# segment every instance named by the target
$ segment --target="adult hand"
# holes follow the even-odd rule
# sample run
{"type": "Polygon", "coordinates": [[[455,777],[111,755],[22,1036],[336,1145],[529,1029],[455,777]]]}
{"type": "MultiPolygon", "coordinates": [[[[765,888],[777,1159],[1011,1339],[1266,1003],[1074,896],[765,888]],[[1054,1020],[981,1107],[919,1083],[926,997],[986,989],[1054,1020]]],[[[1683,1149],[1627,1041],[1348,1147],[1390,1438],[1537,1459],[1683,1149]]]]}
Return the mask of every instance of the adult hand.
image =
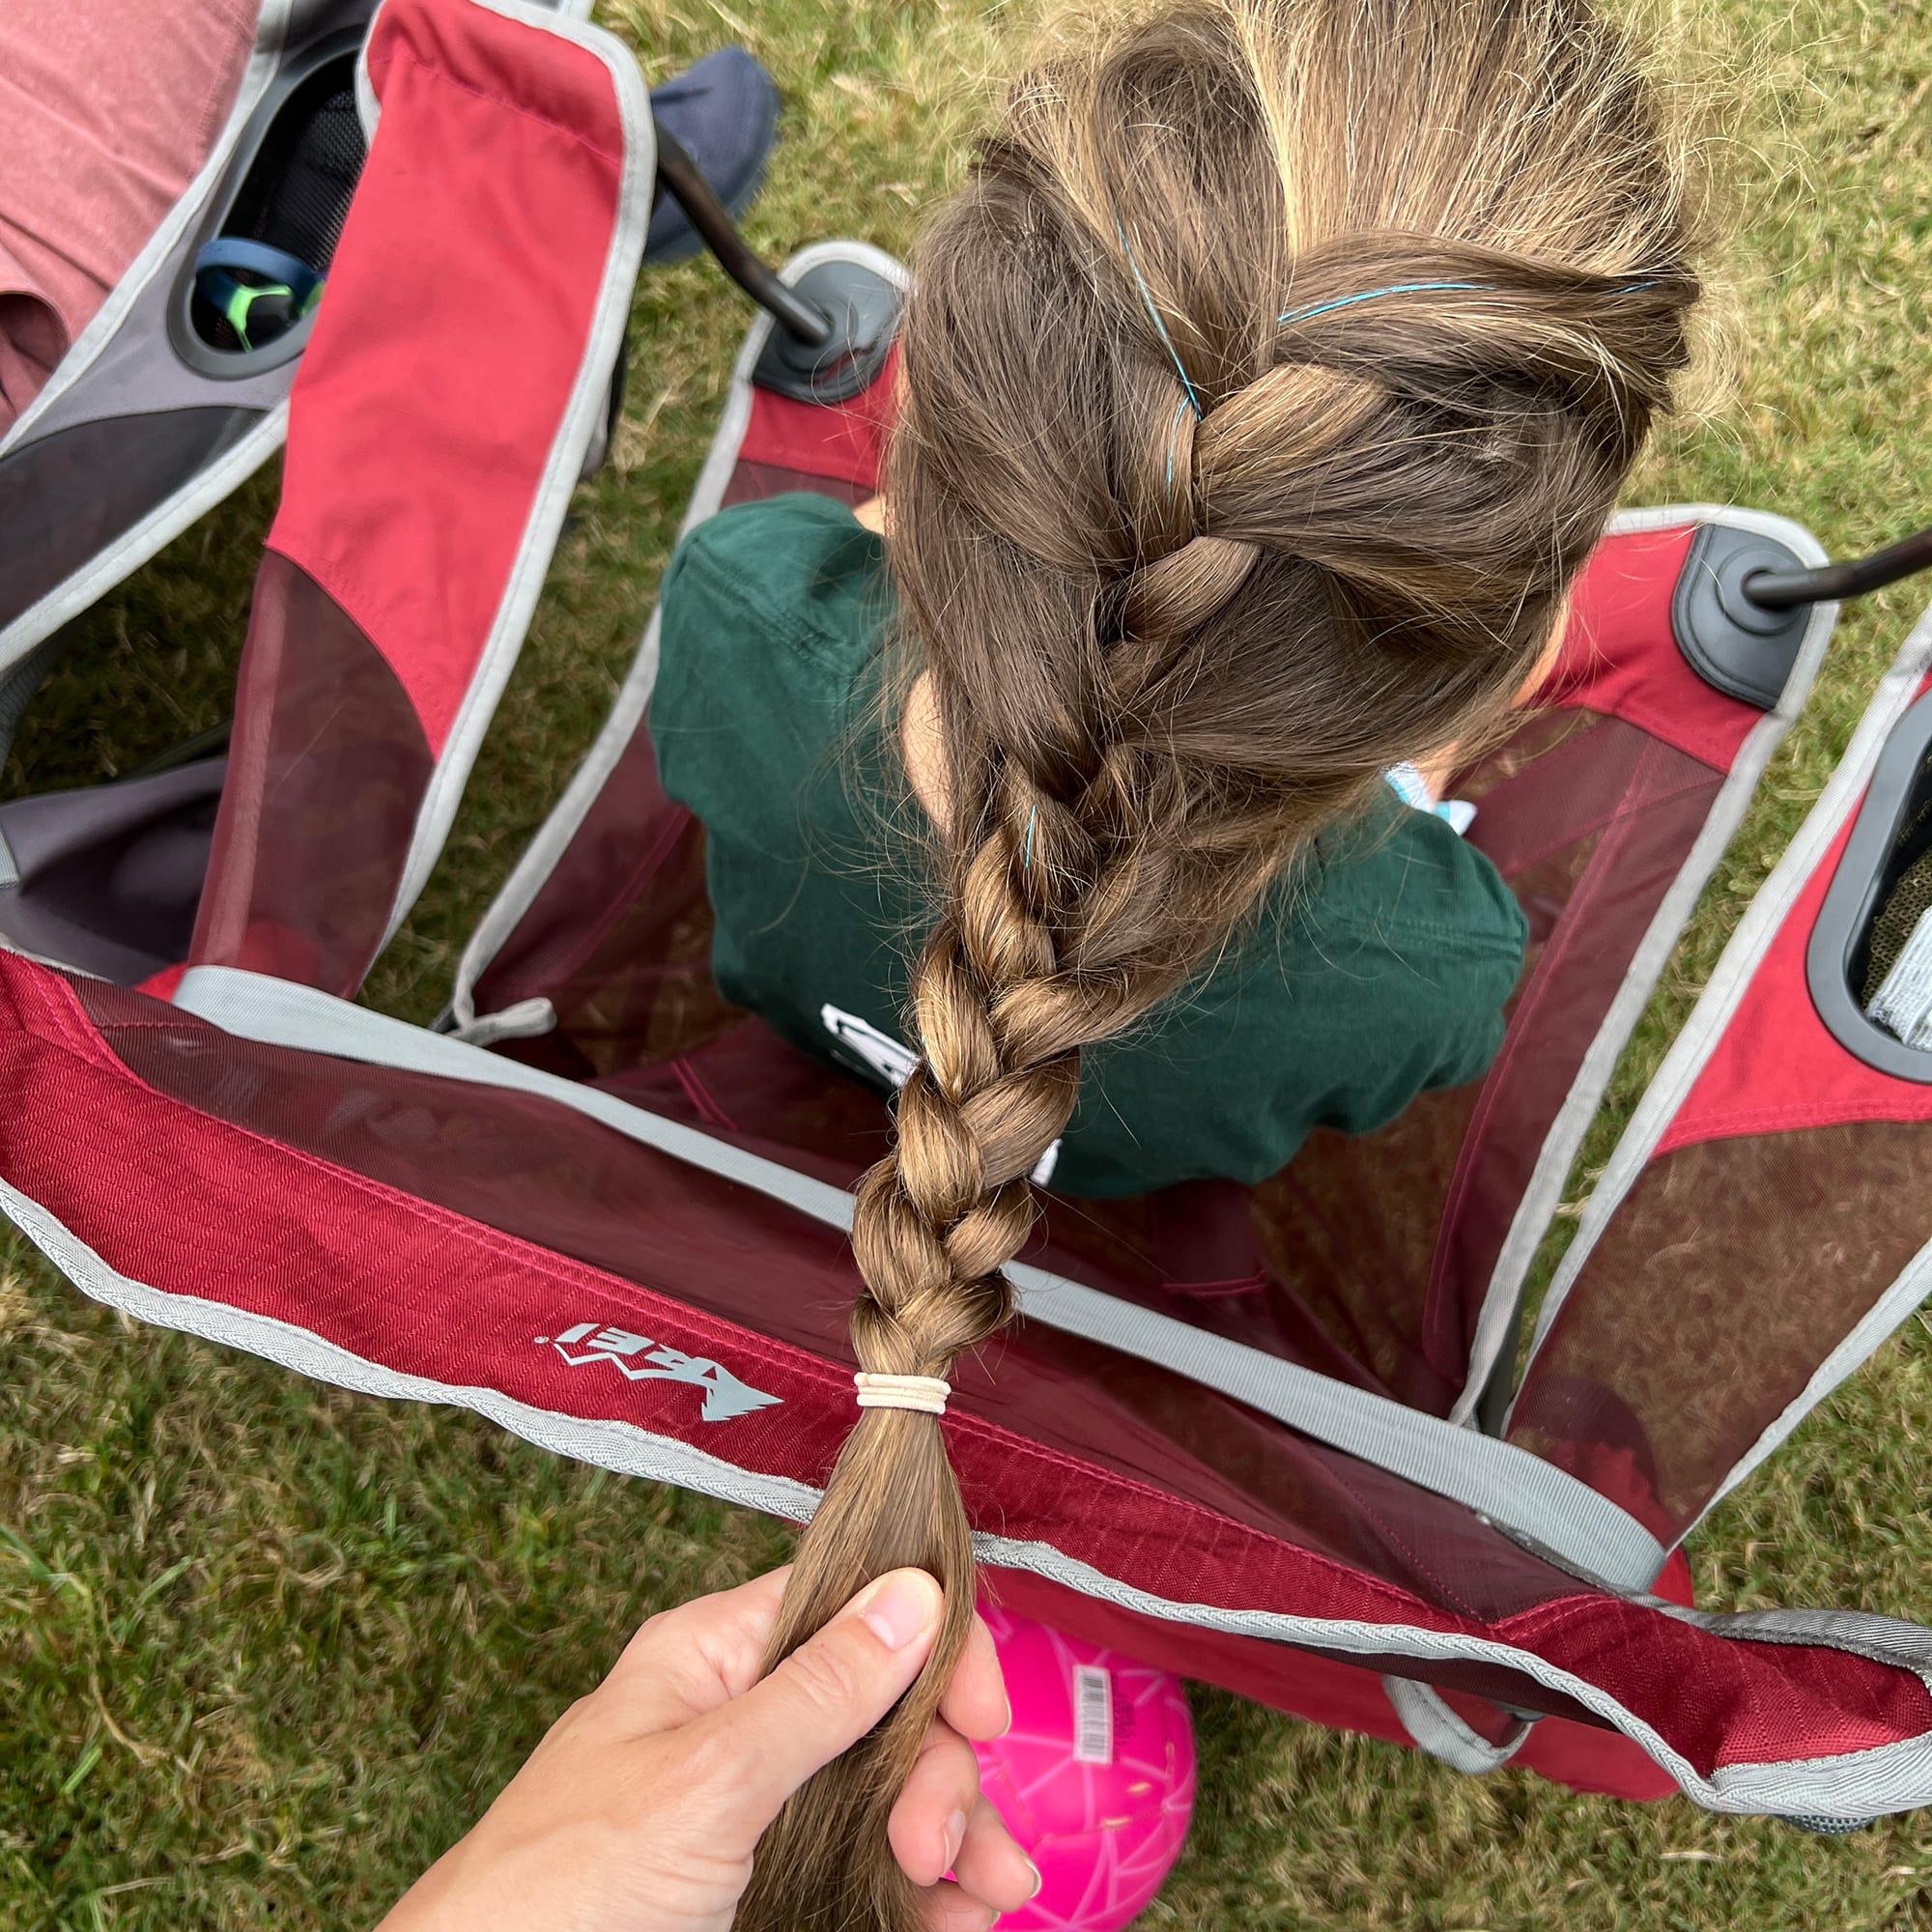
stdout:
{"type": "MultiPolygon", "coordinates": [[[[792,1789],[867,1732],[918,1676],[938,1630],[943,1596],[926,1573],[904,1569],[880,1579],[762,1682],[756,1677],[788,1573],[781,1569],[736,1589],[684,1605],[645,1623],[600,1688],[566,1711],[475,1828],[426,1873],[383,1922],[386,1932],[726,1932],[751,1873],[755,1842],[792,1789]]],[[[999,1737],[1011,1721],[991,1635],[980,1620],[889,1826],[894,1854],[923,1894],[930,1932],[983,1932],[1000,1911],[1016,1909],[1037,1891],[1039,1879],[980,1793],[970,1740],[999,1737]]]]}

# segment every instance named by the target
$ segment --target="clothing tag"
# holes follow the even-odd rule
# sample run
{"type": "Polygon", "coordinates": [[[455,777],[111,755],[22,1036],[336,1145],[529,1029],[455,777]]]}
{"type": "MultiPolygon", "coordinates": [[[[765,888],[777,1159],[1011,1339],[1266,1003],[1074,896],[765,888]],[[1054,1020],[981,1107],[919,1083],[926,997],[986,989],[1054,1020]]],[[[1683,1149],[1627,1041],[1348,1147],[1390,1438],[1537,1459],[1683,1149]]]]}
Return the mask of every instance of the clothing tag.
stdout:
{"type": "MultiPolygon", "coordinates": [[[[828,1003],[821,1007],[821,1020],[842,1058],[860,1060],[866,1068],[889,1084],[895,1092],[904,1085],[918,1062],[918,1056],[899,1041],[862,1019],[828,1003]]],[[[1062,1142],[1057,1138],[1040,1156],[1029,1179],[1037,1185],[1047,1185],[1059,1158],[1062,1142]]]]}
{"type": "Polygon", "coordinates": [[[895,1091],[905,1085],[919,1058],[902,1043],[859,1018],[829,1004],[822,1005],[821,1021],[837,1045],[845,1049],[845,1056],[856,1056],[867,1069],[888,1083],[895,1091]]]}
{"type": "Polygon", "coordinates": [[[1386,769],[1383,775],[1385,781],[1410,808],[1442,818],[1459,837],[1464,836],[1477,813],[1474,804],[1462,800],[1435,801],[1420,769],[1411,762],[1406,761],[1386,769]]]}

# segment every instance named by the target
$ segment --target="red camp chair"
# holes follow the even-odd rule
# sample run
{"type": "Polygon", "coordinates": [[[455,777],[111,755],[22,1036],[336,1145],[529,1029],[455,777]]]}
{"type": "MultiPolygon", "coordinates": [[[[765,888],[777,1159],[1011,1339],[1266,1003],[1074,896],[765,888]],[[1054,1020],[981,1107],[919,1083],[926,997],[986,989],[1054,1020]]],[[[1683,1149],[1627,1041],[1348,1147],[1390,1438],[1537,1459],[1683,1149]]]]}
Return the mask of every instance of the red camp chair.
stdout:
{"type": "MultiPolygon", "coordinates": [[[[1851,968],[1827,888],[1864,849],[1839,836],[1932,653],[1932,618],[1918,631],[1826,799],[1749,915],[1624,1143],[1549,1299],[1507,1435],[1495,1435],[1524,1281],[1616,1057],[1827,645],[1832,607],[1737,623],[1739,582],[1824,561],[1812,539],[1776,517],[1694,507],[1620,517],[1589,569],[1546,706],[1458,785],[1534,933],[1504,1049],[1487,1078],[1358,1141],[1324,1134],[1264,1187],[1196,1184],[1129,1203],[1050,1202],[1039,1237],[1012,1274],[1026,1319],[955,1374],[946,1432],[994,1592],[1066,1631],[1318,1720],[1415,1742],[1471,1772],[1512,1757],[1572,1786],[1843,1826],[1932,1802],[1932,1633],[1852,1612],[1694,1613],[1673,1549],[1687,1527],[1910,1310],[1932,1198],[1905,1181],[1932,1085],[1808,1016],[1807,945],[1851,968]]],[[[849,1182],[888,1141],[885,1103],[723,1003],[711,981],[700,828],[658,789],[646,732],[655,625],[580,773],[473,937],[439,1033],[349,1003],[431,864],[530,608],[596,409],[649,204],[650,136],[635,69],[602,35],[453,0],[389,0],[366,61],[383,117],[293,399],[288,474],[242,667],[236,739],[186,967],[98,978],[0,956],[0,1205],[84,1292],[116,1307],[368,1393],[462,1404],[557,1452],[803,1520],[851,1420],[849,1182]],[[430,237],[450,303],[385,323],[386,263],[430,237]],[[519,343],[518,383],[480,366],[478,341],[519,343]]],[[[878,465],[899,271],[873,249],[838,243],[800,255],[746,343],[689,517],[784,488],[866,496],[878,465]]]]}

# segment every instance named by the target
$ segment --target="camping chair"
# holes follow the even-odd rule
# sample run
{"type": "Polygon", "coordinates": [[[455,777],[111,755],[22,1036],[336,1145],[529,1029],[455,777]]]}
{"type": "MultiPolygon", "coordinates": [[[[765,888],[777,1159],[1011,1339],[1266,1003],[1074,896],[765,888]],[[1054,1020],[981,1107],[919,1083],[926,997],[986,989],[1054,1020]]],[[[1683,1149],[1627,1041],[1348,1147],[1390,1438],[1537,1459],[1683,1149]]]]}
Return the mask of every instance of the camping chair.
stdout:
{"type": "MultiPolygon", "coordinates": [[[[0,756],[60,648],[59,630],[243,483],[283,442],[289,389],[310,332],[366,149],[355,91],[355,62],[377,0],[260,0],[253,45],[229,120],[199,172],[30,406],[0,440],[0,756]]],[[[556,0],[559,14],[581,19],[591,0],[556,0]]]]}
{"type": "MultiPolygon", "coordinates": [[[[1860,928],[1918,852],[1923,767],[1846,842],[1876,765],[1913,763],[1905,703],[1927,684],[1932,616],[1913,634],[1834,782],[1751,910],[1613,1161],[1548,1302],[1503,1434],[1524,1283],[1611,1066],[1827,647],[1832,605],[1771,615],[1739,588],[1822,567],[1817,543],[1778,517],[1697,505],[1619,516],[1587,571],[1546,706],[1455,787],[1532,922],[1531,954],[1492,1072],[1358,1141],[1324,1135],[1263,1187],[1201,1184],[1118,1205],[1054,1201],[1013,1279],[1025,1319],[955,1372],[945,1430],[992,1592],[1025,1615],[1315,1720],[1416,1743],[1470,1773],[1514,1759],[1575,1788],[1788,1817],[1833,1830],[1932,1802],[1932,1633],[1877,1616],[1799,1609],[1715,1616],[1688,1608],[1682,1534],[1910,1311],[1932,1199],[1904,1181],[1932,1091],[1920,1069],[1804,1018],[1810,933],[1841,975],[1868,971],[1860,928]]],[[[791,1049],[712,985],[700,827],[658,787],[644,720],[656,659],[653,621],[602,734],[469,944],[440,1031],[351,1003],[433,860],[528,613],[594,419],[648,204],[650,133],[634,67],[606,36],[496,2],[389,0],[365,59],[382,120],[293,395],[284,501],[262,571],[203,890],[110,972],[0,953],[0,1206],[81,1291],[112,1306],[373,1395],[462,1405],[555,1452],[803,1520],[851,1421],[849,1187],[891,1132],[881,1092],[791,1049]],[[518,310],[524,384],[483,384],[439,310],[353,359],[407,217],[411,260],[436,236],[442,281],[518,310]],[[419,160],[451,139],[489,140],[532,221],[507,278],[496,227],[462,218],[484,170],[426,174],[419,160]]],[[[867,245],[831,242],[791,261],[750,331],[687,520],[781,489],[869,495],[890,408],[898,267],[867,245]]]]}

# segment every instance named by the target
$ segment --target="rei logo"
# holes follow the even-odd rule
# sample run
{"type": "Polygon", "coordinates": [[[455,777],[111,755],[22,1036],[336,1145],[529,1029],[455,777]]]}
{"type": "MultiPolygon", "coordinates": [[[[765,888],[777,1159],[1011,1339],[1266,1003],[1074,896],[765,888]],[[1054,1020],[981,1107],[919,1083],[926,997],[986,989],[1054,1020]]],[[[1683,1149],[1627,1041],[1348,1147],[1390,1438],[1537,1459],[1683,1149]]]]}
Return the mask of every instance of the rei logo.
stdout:
{"type": "Polygon", "coordinates": [[[695,1357],[620,1328],[584,1321],[556,1335],[535,1337],[536,1345],[553,1347],[565,1363],[576,1369],[597,1361],[611,1365],[631,1381],[664,1380],[696,1386],[705,1394],[700,1418],[705,1423],[729,1421],[781,1403],[781,1399],[749,1387],[715,1361],[695,1357]]]}

